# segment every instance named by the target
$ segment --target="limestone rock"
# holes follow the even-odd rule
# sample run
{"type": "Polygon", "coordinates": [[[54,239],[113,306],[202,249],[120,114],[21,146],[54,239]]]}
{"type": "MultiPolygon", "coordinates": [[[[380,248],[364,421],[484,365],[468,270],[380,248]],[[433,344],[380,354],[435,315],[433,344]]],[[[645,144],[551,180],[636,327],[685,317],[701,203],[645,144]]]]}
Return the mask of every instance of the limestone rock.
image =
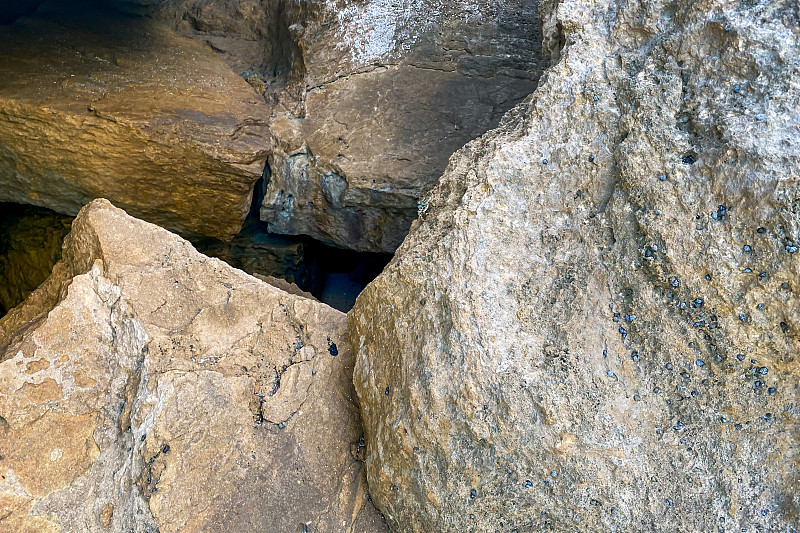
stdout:
{"type": "Polygon", "coordinates": [[[364,417],[369,492],[394,531],[791,531],[800,528],[800,360],[800,114],[800,16],[793,0],[748,4],[728,0],[616,2],[612,0],[579,0],[543,3],[544,49],[555,61],[531,99],[510,112],[497,130],[469,144],[454,158],[392,263],[360,296],[349,317],[351,340],[358,353],[354,378],[364,417]]]}
{"type": "Polygon", "coordinates": [[[264,90],[275,97],[276,110],[271,120],[272,143],[271,174],[260,214],[272,232],[294,234],[307,234],[331,244],[363,251],[393,252],[405,236],[416,213],[419,197],[434,185],[455,149],[496,125],[502,114],[534,89],[542,67],[536,2],[525,0],[439,2],[434,0],[393,3],[382,0],[335,2],[314,1],[290,2],[281,14],[285,20],[284,48],[293,55],[281,64],[287,84],[282,92],[272,93],[274,83],[264,90]]]}
{"type": "Polygon", "coordinates": [[[354,355],[346,343],[345,315],[318,302],[285,293],[219,261],[198,254],[189,243],[167,231],[131,217],[102,199],[85,207],[74,222],[52,277],[24,303],[0,321],[0,434],[1,508],[0,528],[20,531],[105,532],[278,531],[381,532],[387,528],[367,499],[364,471],[352,452],[360,449],[361,426],[351,380],[354,355]]]}
{"type": "Polygon", "coordinates": [[[184,234],[198,234],[227,239],[238,232],[249,209],[253,185],[262,173],[269,149],[268,107],[243,79],[231,71],[205,43],[181,37],[155,20],[94,10],[78,3],[50,2],[40,7],[35,16],[0,27],[0,45],[4,51],[0,66],[0,201],[31,203],[73,215],[92,198],[107,197],[138,216],[184,234]]]}

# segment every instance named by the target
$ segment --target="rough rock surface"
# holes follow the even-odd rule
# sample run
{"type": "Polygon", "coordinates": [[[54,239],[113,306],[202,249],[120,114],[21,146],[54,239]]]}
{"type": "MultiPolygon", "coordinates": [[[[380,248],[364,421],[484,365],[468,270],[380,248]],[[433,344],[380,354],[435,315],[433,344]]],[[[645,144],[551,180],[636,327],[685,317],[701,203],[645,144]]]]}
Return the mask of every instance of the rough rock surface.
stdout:
{"type": "Polygon", "coordinates": [[[93,197],[108,197],[137,216],[185,234],[198,234],[227,239],[238,232],[248,211],[254,183],[261,176],[269,149],[267,121],[269,113],[266,103],[205,44],[181,36],[153,20],[97,11],[78,3],[51,2],[40,7],[35,17],[18,19],[14,24],[0,27],[0,77],[0,200],[41,205],[72,216],[93,197]]]}
{"type": "Polygon", "coordinates": [[[298,48],[287,65],[295,70],[286,91],[278,95],[278,108],[271,121],[273,152],[270,158],[271,175],[260,215],[276,233],[308,234],[326,242],[363,251],[393,252],[404,238],[415,215],[419,196],[434,186],[454,150],[497,124],[502,114],[534,90],[541,68],[537,2],[530,0],[463,0],[456,2],[421,0],[398,2],[374,0],[337,3],[317,1],[296,2],[284,11],[290,40],[298,48]],[[292,79],[299,79],[300,88],[293,88],[292,79]]]}
{"type": "Polygon", "coordinates": [[[394,531],[792,531],[800,529],[800,100],[800,14],[795,0],[744,3],[728,0],[618,2],[613,0],[548,1],[542,12],[546,54],[555,60],[531,98],[508,115],[497,129],[455,155],[423,213],[386,271],[361,294],[349,318],[352,343],[358,351],[355,378],[364,418],[370,494],[394,531]]]}
{"type": "Polygon", "coordinates": [[[185,35],[207,42],[231,67],[249,81],[274,109],[270,123],[272,136],[271,172],[260,216],[277,233],[310,235],[328,243],[363,251],[393,252],[402,240],[416,214],[418,198],[435,184],[452,152],[496,125],[502,115],[534,89],[543,66],[536,0],[460,0],[452,3],[439,0],[349,0],[337,2],[318,0],[239,0],[232,2],[209,2],[205,0],[136,0],[185,35]]]}
{"type": "Polygon", "coordinates": [[[387,528],[367,499],[363,468],[359,461],[361,428],[351,380],[354,353],[346,346],[345,315],[315,301],[285,293],[219,261],[198,254],[186,241],[160,228],[128,216],[102,199],[81,210],[64,245],[63,258],[46,283],[0,322],[0,530],[102,532],[280,531],[381,532],[387,528]]]}

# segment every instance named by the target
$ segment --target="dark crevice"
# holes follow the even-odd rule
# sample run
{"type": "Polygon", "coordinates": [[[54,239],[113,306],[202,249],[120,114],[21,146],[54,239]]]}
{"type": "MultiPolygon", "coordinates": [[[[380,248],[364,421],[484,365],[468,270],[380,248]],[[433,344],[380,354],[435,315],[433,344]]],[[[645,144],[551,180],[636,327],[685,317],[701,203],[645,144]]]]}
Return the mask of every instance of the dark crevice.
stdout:
{"type": "Polygon", "coordinates": [[[261,178],[256,182],[250,211],[241,231],[230,243],[208,238],[193,239],[193,244],[203,253],[223,260],[235,267],[249,273],[280,278],[295,284],[322,302],[342,311],[350,311],[360,291],[379,274],[392,258],[392,254],[360,252],[330,246],[307,236],[290,236],[271,233],[268,228],[268,224],[260,220],[259,213],[271,172],[267,163],[261,178]]]}
{"type": "Polygon", "coordinates": [[[9,311],[18,305],[49,276],[55,263],[60,259],[62,242],[69,230],[72,218],[41,207],[10,203],[0,203],[0,316],[4,316],[9,311]]]}

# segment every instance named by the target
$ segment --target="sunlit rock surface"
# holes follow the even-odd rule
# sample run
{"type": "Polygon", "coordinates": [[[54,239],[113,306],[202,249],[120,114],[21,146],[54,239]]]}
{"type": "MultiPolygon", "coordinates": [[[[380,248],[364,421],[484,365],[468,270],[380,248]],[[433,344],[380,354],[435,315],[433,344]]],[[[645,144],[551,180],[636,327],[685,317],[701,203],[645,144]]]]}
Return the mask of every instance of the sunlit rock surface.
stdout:
{"type": "Polygon", "coordinates": [[[418,221],[385,272],[362,293],[349,317],[351,340],[358,353],[354,380],[363,406],[370,494],[394,531],[792,531],[800,528],[800,299],[800,16],[793,0],[745,4],[727,0],[616,2],[611,0],[550,1],[542,12],[546,55],[555,61],[531,99],[508,114],[497,130],[471,143],[455,155],[418,221]]]}

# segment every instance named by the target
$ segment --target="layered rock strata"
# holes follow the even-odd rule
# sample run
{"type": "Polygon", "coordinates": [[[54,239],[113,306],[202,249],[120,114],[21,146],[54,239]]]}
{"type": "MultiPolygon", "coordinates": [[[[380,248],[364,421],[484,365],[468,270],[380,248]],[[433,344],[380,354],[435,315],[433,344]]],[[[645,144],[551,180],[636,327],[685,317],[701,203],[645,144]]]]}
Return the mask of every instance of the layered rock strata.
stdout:
{"type": "Polygon", "coordinates": [[[228,239],[239,231],[248,211],[254,183],[261,176],[269,149],[268,109],[264,101],[205,44],[180,36],[154,20],[92,9],[78,3],[50,3],[40,6],[36,14],[0,28],[0,42],[3,52],[0,69],[0,201],[36,204],[73,216],[91,198],[108,197],[137,216],[181,233],[228,239]]]}

